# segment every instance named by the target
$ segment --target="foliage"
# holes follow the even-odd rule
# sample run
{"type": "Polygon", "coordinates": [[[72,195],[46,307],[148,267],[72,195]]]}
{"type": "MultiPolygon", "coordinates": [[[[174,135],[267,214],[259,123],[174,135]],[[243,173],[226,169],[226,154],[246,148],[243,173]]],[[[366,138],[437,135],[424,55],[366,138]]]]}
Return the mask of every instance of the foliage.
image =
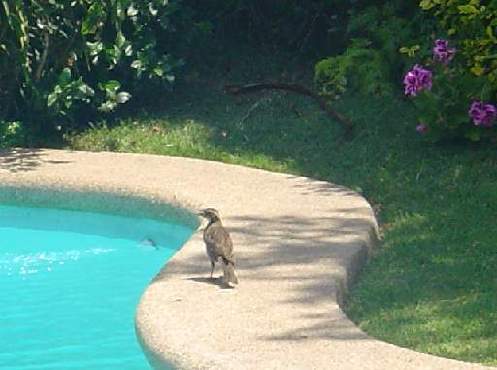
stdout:
{"type": "Polygon", "coordinates": [[[432,23],[428,21],[421,22],[422,15],[417,8],[408,2],[392,1],[379,6],[375,2],[366,2],[365,7],[351,7],[348,12],[348,21],[345,28],[346,34],[349,39],[348,45],[340,55],[327,58],[317,63],[315,67],[315,81],[320,92],[326,96],[336,97],[349,90],[368,95],[387,95],[392,92],[395,80],[400,72],[404,67],[404,60],[398,53],[399,48],[409,42],[418,41],[420,33],[427,32],[433,27],[432,23]]]}
{"type": "Polygon", "coordinates": [[[111,0],[104,2],[95,0],[51,1],[41,2],[33,0],[2,0],[0,4],[0,79],[2,83],[0,90],[0,117],[26,120],[35,129],[42,129],[42,122],[49,121],[56,125],[76,125],[80,119],[86,119],[98,110],[109,113],[130,99],[132,94],[139,94],[138,80],[145,89],[150,84],[166,85],[175,81],[174,70],[179,64],[168,52],[167,36],[174,32],[173,16],[179,9],[179,1],[155,0],[142,1],[122,0],[111,0]]]}
{"type": "Polygon", "coordinates": [[[20,146],[24,144],[26,137],[26,133],[24,128],[21,122],[16,121],[8,122],[0,120],[0,148],[6,148],[20,146]]]}
{"type": "Polygon", "coordinates": [[[291,50],[295,56],[310,54],[317,55],[323,50],[335,50],[343,45],[343,27],[345,23],[347,10],[353,6],[346,0],[201,0],[185,0],[185,4],[195,10],[195,21],[209,27],[214,35],[222,43],[221,48],[230,45],[254,45],[260,48],[266,48],[274,51],[291,50]],[[334,38],[330,43],[330,36],[334,38]]]}
{"type": "Polygon", "coordinates": [[[489,81],[482,76],[478,77],[471,74],[460,62],[457,54],[454,60],[444,63],[437,61],[435,52],[434,57],[423,61],[430,72],[430,85],[417,91],[409,91],[409,86],[413,87],[407,76],[413,72],[409,71],[404,80],[406,88],[406,95],[412,95],[412,100],[417,109],[418,115],[418,131],[424,134],[429,140],[436,141],[443,139],[450,139],[465,138],[475,142],[483,139],[497,139],[497,132],[493,126],[492,118],[487,124],[483,125],[476,121],[469,112],[472,102],[479,101],[488,102],[493,96],[494,91],[489,81]]]}
{"type": "Polygon", "coordinates": [[[485,76],[492,84],[494,88],[497,88],[497,36],[496,32],[497,20],[497,1],[465,0],[422,0],[419,4],[421,8],[438,19],[441,26],[450,37],[458,43],[459,57],[463,60],[463,64],[476,76],[485,76]]]}
{"type": "Polygon", "coordinates": [[[315,66],[314,82],[318,89],[320,94],[329,98],[339,98],[349,87],[363,94],[369,94],[382,95],[390,93],[392,89],[391,81],[387,77],[389,72],[388,67],[384,62],[384,58],[380,52],[370,47],[368,40],[356,39],[352,43],[343,54],[333,57],[329,57],[318,62],[315,66]]]}
{"type": "Polygon", "coordinates": [[[434,25],[432,21],[421,13],[412,2],[398,1],[389,1],[380,6],[374,3],[362,9],[352,8],[350,11],[350,17],[347,26],[347,32],[351,37],[360,38],[364,38],[370,41],[372,48],[376,49],[383,55],[384,61],[389,67],[394,75],[404,66],[404,61],[400,58],[398,53],[399,47],[406,45],[407,42],[426,43],[425,36],[433,30],[434,25]]]}

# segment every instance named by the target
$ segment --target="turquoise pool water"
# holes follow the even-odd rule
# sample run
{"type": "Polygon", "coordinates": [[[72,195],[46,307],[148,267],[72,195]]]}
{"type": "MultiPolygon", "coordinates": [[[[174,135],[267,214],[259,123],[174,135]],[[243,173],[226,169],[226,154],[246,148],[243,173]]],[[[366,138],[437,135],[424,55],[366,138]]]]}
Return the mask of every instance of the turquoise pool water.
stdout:
{"type": "Polygon", "coordinates": [[[79,212],[40,208],[0,206],[0,369],[30,370],[34,369],[67,370],[109,370],[148,369],[149,367],[136,339],[134,328],[134,316],[137,303],[146,286],[164,263],[192,235],[192,229],[179,224],[85,212],[79,212]]]}

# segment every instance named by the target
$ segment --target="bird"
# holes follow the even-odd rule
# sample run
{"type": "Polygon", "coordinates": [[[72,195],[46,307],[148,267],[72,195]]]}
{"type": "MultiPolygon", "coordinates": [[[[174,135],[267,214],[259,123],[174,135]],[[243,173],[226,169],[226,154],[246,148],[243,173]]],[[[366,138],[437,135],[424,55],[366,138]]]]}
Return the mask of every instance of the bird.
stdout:
{"type": "Polygon", "coordinates": [[[198,214],[208,220],[208,223],[204,230],[203,237],[206,247],[206,251],[211,264],[211,272],[210,277],[212,278],[216,263],[220,258],[223,266],[223,282],[228,285],[231,283],[234,284],[238,284],[238,279],[235,272],[235,259],[233,249],[233,243],[229,233],[224,227],[221,220],[219,212],[213,208],[207,208],[200,211],[198,214]]]}

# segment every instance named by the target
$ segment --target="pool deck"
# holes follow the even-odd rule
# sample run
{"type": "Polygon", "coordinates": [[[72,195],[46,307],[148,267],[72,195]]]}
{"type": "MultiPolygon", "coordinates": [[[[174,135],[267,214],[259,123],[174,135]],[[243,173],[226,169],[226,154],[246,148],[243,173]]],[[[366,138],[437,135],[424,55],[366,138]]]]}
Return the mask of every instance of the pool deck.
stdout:
{"type": "Polygon", "coordinates": [[[4,185],[99,191],[133,195],[165,201],[193,210],[212,206],[219,210],[234,241],[240,285],[235,289],[224,289],[214,280],[209,279],[210,267],[199,230],[169,262],[145,290],[136,313],[136,330],[150,360],[159,369],[166,361],[181,369],[376,369],[380,370],[393,369],[483,369],[487,367],[450,360],[416,352],[379,341],[367,336],[348,319],[340,308],[341,301],[377,240],[377,224],[370,206],[361,196],[343,187],[312,179],[201,160],[136,154],[96,153],[47,150],[17,150],[0,154],[0,182],[4,185]]]}

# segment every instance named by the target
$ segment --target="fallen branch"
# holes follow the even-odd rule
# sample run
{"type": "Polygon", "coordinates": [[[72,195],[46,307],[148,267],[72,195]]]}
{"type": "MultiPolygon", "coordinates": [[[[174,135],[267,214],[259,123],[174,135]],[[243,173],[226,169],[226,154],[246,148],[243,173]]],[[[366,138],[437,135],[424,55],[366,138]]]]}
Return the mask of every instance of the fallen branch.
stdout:
{"type": "Polygon", "coordinates": [[[311,90],[299,84],[275,83],[251,83],[253,84],[239,85],[224,85],[225,92],[234,95],[238,95],[256,92],[262,90],[272,89],[273,90],[282,90],[289,91],[306,96],[310,97],[316,101],[322,110],[326,112],[331,118],[339,122],[346,131],[349,134],[353,127],[353,123],[349,119],[330,107],[326,100],[311,90]]]}

